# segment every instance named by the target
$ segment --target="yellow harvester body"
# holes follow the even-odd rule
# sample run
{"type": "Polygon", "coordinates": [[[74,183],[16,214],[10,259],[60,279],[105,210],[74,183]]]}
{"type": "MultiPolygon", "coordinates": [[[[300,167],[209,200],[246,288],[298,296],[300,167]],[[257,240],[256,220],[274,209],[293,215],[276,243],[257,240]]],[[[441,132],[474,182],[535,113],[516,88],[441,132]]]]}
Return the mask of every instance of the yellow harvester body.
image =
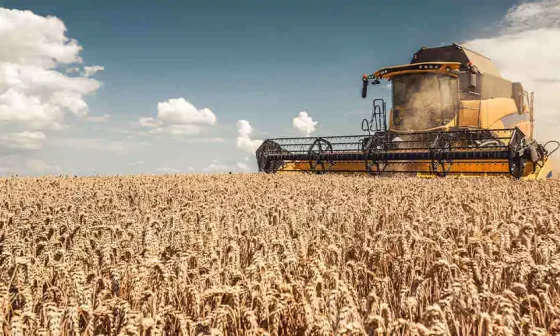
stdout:
{"type": "Polygon", "coordinates": [[[363,173],[379,175],[410,174],[423,177],[450,175],[473,176],[508,175],[523,179],[552,178],[553,167],[547,150],[534,139],[534,96],[523,90],[522,84],[511,82],[503,78],[491,60],[461,46],[454,44],[449,46],[419,49],[409,64],[382,68],[371,75],[364,75],[362,97],[366,97],[368,84],[379,84],[382,79],[392,82],[392,108],[385,114],[385,102],[374,99],[372,119],[362,121],[362,129],[368,133],[362,136],[346,136],[267,139],[256,152],[260,170],[270,173],[309,171],[317,173],[363,173]]]}

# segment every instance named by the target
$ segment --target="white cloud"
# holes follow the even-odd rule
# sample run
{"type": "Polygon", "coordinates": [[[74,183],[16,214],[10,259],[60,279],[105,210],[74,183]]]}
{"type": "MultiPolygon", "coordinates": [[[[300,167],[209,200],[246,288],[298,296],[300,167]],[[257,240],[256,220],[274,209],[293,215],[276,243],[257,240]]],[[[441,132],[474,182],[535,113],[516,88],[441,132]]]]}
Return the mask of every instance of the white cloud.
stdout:
{"type": "Polygon", "coordinates": [[[82,59],[78,55],[82,48],[76,41],[65,36],[66,28],[64,24],[60,19],[51,16],[45,17],[37,15],[30,11],[13,10],[0,8],[0,39],[2,46],[0,49],[0,61],[9,63],[20,64],[25,64],[42,68],[53,68],[58,64],[82,63],[82,59]]]}
{"type": "Polygon", "coordinates": [[[179,169],[166,167],[161,167],[163,168],[158,168],[157,171],[166,174],[177,174],[183,172],[179,169]]]}
{"type": "Polygon", "coordinates": [[[238,168],[242,171],[250,171],[251,169],[247,164],[239,162],[236,163],[237,168],[238,168]]]}
{"type": "Polygon", "coordinates": [[[217,120],[215,114],[208,108],[198,109],[191,103],[183,98],[177,98],[158,103],[157,110],[157,114],[156,118],[150,117],[143,117],[139,119],[139,125],[149,129],[148,134],[167,134],[172,136],[195,135],[202,133],[206,127],[215,125],[217,120]]]}
{"type": "Polygon", "coordinates": [[[96,123],[104,123],[108,122],[111,116],[112,115],[106,114],[98,116],[88,116],[86,119],[91,122],[96,123]]]}
{"type": "MultiPolygon", "coordinates": [[[[201,133],[202,129],[197,125],[185,125],[179,124],[181,125],[171,125],[167,126],[164,130],[170,135],[174,136],[191,135],[196,135],[201,133]]],[[[161,128],[159,128],[153,131],[157,132],[162,129],[161,128]]]]}
{"type": "Polygon", "coordinates": [[[226,141],[224,138],[218,137],[209,137],[207,138],[194,138],[186,139],[182,142],[187,143],[222,143],[226,141]]]}
{"type": "Polygon", "coordinates": [[[55,130],[60,129],[66,113],[69,112],[79,117],[87,115],[89,109],[84,97],[92,94],[102,86],[100,82],[92,78],[80,77],[69,77],[54,69],[59,66],[83,62],[79,55],[82,48],[77,41],[66,37],[66,27],[62,21],[54,17],[42,17],[29,11],[11,10],[0,7],[0,121],[14,125],[29,131],[34,131],[50,129],[55,130]]]}
{"type": "Polygon", "coordinates": [[[247,164],[242,162],[224,163],[218,161],[214,161],[202,170],[207,173],[223,173],[230,172],[234,173],[245,172],[250,172],[253,170],[247,164]]]}
{"type": "Polygon", "coordinates": [[[66,73],[70,74],[75,73],[80,73],[80,68],[78,67],[68,67],[70,68],[66,68],[66,73]]]}
{"type": "Polygon", "coordinates": [[[157,120],[151,117],[141,117],[139,120],[140,125],[147,128],[156,128],[160,127],[163,123],[159,120],[157,120]]]}
{"type": "Polygon", "coordinates": [[[46,138],[45,133],[37,131],[33,132],[27,131],[22,131],[24,132],[19,132],[0,134],[0,147],[15,150],[36,150],[41,149],[46,138]]]}
{"type": "Polygon", "coordinates": [[[35,159],[31,159],[27,161],[27,169],[33,173],[38,174],[53,174],[60,173],[62,169],[61,168],[60,166],[47,163],[41,160],[35,159]]]}
{"type": "Polygon", "coordinates": [[[251,134],[254,132],[250,124],[247,120],[238,120],[237,125],[238,136],[237,139],[237,147],[247,152],[254,153],[257,149],[262,143],[263,140],[251,139],[251,134]]]}
{"type": "Polygon", "coordinates": [[[125,152],[129,150],[133,147],[145,145],[147,143],[141,142],[128,142],[113,140],[109,140],[98,138],[62,138],[54,141],[57,145],[67,147],[80,149],[85,150],[107,151],[116,152],[125,152]]]}
{"type": "Polygon", "coordinates": [[[46,129],[63,122],[65,113],[70,112],[80,118],[88,114],[88,106],[83,97],[93,93],[101,86],[96,80],[78,77],[71,78],[64,75],[59,72],[31,66],[0,62],[0,121],[13,123],[33,130],[46,129]]]}
{"type": "Polygon", "coordinates": [[[177,174],[190,172],[194,172],[194,168],[190,166],[189,166],[185,169],[181,169],[166,167],[158,168],[157,171],[164,174],[177,174]]]}
{"type": "Polygon", "coordinates": [[[532,30],[543,28],[560,28],[560,4],[558,0],[540,0],[542,1],[525,2],[511,8],[506,15],[504,19],[505,31],[511,33],[523,31],[532,30]]]}
{"type": "Polygon", "coordinates": [[[212,125],[216,123],[216,118],[213,112],[209,108],[198,109],[192,104],[183,98],[179,98],[177,99],[170,99],[167,101],[158,103],[158,119],[167,124],[205,124],[212,125]]]}
{"type": "Polygon", "coordinates": [[[97,72],[102,71],[105,69],[103,68],[105,67],[96,65],[97,66],[86,66],[84,67],[84,71],[83,73],[85,77],[90,77],[96,74],[97,72]]]}
{"type": "Polygon", "coordinates": [[[97,73],[97,72],[105,70],[106,69],[102,66],[97,65],[93,66],[84,66],[82,70],[80,67],[70,67],[66,68],[66,73],[69,74],[79,74],[84,77],[91,77],[97,73]]]}
{"type": "Polygon", "coordinates": [[[306,136],[308,136],[316,130],[316,125],[317,127],[318,122],[313,120],[308,114],[306,111],[300,111],[297,117],[293,118],[293,126],[301,133],[306,136]]]}
{"type": "Polygon", "coordinates": [[[556,66],[560,61],[560,0],[543,0],[545,1],[526,2],[511,8],[503,19],[501,32],[496,36],[489,38],[471,40],[465,43],[466,47],[490,57],[500,70],[503,77],[515,82],[521,82],[526,91],[535,92],[535,135],[539,143],[558,138],[558,130],[560,126],[560,116],[557,111],[560,104],[560,68],[556,66]]]}

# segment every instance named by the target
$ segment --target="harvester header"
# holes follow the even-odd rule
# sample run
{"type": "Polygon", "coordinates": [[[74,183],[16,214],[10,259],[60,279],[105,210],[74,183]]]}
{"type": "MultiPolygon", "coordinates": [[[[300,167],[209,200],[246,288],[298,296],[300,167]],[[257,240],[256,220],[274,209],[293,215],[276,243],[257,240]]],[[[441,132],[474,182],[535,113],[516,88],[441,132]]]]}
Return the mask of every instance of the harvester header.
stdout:
{"type": "Polygon", "coordinates": [[[541,144],[533,138],[534,118],[534,95],[524,91],[522,84],[504,79],[492,61],[486,57],[459,45],[453,44],[447,46],[431,48],[422,48],[414,54],[409,64],[383,67],[372,74],[362,76],[362,97],[366,98],[369,85],[378,85],[384,79],[392,82],[392,107],[388,114],[384,99],[373,99],[371,118],[362,120],[362,135],[340,135],[323,137],[285,138],[266,139],[255,153],[260,171],[270,173],[295,171],[321,173],[364,173],[374,175],[412,174],[424,177],[455,175],[472,176],[503,175],[526,179],[547,178],[552,177],[552,164],[549,158],[560,146],[556,140],[541,144]]]}

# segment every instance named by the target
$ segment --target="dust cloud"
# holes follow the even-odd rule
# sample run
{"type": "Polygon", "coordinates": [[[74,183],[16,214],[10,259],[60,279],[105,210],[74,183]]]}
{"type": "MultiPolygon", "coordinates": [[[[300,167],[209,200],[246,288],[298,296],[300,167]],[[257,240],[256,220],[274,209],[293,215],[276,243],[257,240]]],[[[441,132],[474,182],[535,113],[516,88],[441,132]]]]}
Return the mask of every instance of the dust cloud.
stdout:
{"type": "Polygon", "coordinates": [[[453,84],[457,81],[449,76],[433,76],[419,75],[405,76],[402,80],[397,81],[395,89],[399,90],[397,99],[398,101],[396,109],[400,109],[397,122],[401,121],[398,127],[401,130],[422,130],[437,127],[445,124],[451,120],[455,111],[455,106],[454,104],[456,88],[453,84]]]}
{"type": "MultiPolygon", "coordinates": [[[[535,93],[535,137],[539,143],[543,144],[550,140],[560,140],[560,75],[560,69],[558,65],[560,61],[560,0],[544,0],[538,1],[524,2],[509,9],[501,23],[502,29],[493,37],[463,42],[464,46],[491,58],[501,72],[503,77],[514,82],[521,82],[525,90],[535,93]]],[[[560,173],[560,149],[552,157],[557,169],[560,173]]],[[[546,149],[554,149],[552,145],[546,149]]]]}

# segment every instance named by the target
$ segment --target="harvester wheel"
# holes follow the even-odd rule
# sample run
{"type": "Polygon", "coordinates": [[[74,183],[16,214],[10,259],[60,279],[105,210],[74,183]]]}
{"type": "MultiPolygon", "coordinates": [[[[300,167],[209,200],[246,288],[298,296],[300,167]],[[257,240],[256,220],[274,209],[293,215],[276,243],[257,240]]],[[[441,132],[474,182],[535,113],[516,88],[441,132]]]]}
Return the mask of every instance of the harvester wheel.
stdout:
{"type": "Polygon", "coordinates": [[[370,154],[366,156],[365,165],[366,169],[369,174],[378,176],[385,170],[387,166],[387,162],[378,160],[377,153],[381,151],[387,150],[388,145],[387,138],[383,133],[377,133],[373,135],[366,138],[362,141],[362,151],[366,154],[370,154]]]}
{"type": "Polygon", "coordinates": [[[440,134],[436,139],[432,145],[431,151],[433,156],[432,162],[431,169],[434,174],[440,177],[445,177],[450,172],[453,161],[449,156],[452,150],[451,141],[452,143],[452,137],[446,134],[440,134]]]}
{"type": "Polygon", "coordinates": [[[319,174],[324,173],[329,171],[334,163],[334,160],[325,160],[324,155],[333,153],[332,144],[328,140],[321,138],[317,138],[312,144],[308,150],[309,162],[310,170],[319,174]],[[321,169],[317,170],[317,166],[320,166],[321,169]]]}
{"type": "Polygon", "coordinates": [[[268,158],[268,154],[279,154],[283,152],[282,147],[277,143],[271,140],[265,140],[261,145],[256,152],[257,162],[259,171],[267,173],[275,173],[283,166],[283,161],[271,160],[268,158]]]}

